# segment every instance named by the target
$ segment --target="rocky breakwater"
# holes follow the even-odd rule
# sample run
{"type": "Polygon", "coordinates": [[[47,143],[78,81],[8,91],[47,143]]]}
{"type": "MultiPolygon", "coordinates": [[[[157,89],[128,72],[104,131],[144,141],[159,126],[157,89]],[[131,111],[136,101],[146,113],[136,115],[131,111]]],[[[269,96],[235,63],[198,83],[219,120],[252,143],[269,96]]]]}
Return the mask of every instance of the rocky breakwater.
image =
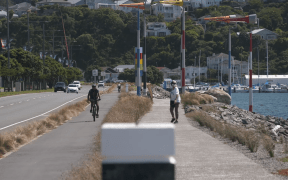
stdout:
{"type": "Polygon", "coordinates": [[[188,113],[192,111],[203,110],[210,116],[214,119],[221,122],[230,124],[236,126],[240,126],[250,130],[261,132],[270,135],[273,139],[278,141],[281,137],[281,136],[288,140],[288,119],[286,120],[280,117],[268,116],[263,115],[252,112],[246,111],[248,110],[241,109],[234,105],[229,105],[231,101],[231,97],[227,93],[222,90],[214,90],[203,94],[208,94],[213,96],[217,98],[216,102],[211,104],[189,105],[185,106],[185,113],[188,113]]]}
{"type": "Polygon", "coordinates": [[[159,99],[163,99],[170,98],[170,92],[166,91],[166,90],[159,86],[154,85],[152,88],[153,98],[159,99]]]}

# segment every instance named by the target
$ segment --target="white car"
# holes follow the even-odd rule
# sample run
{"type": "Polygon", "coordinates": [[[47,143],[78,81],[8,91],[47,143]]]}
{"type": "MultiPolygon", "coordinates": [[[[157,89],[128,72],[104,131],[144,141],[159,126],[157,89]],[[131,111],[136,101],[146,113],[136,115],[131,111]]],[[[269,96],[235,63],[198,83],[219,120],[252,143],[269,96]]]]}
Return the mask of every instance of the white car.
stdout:
{"type": "Polygon", "coordinates": [[[67,89],[67,93],[77,93],[78,95],[78,88],[77,84],[69,84],[67,89]]]}
{"type": "Polygon", "coordinates": [[[105,86],[103,81],[99,81],[98,86],[98,88],[102,86],[104,89],[105,86]]]}
{"type": "Polygon", "coordinates": [[[79,90],[82,88],[81,85],[80,81],[74,81],[73,84],[76,84],[79,90]]]}

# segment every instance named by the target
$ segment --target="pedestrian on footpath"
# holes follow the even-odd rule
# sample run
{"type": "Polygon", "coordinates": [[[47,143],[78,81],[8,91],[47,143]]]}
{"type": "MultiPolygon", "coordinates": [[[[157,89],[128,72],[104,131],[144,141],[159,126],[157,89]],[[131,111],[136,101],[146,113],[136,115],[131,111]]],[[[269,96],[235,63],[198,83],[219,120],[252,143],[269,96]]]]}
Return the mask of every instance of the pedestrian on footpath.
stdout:
{"type": "Polygon", "coordinates": [[[170,112],[172,116],[171,124],[172,123],[177,124],[178,122],[178,111],[179,105],[181,101],[181,96],[180,98],[179,90],[178,88],[175,80],[174,80],[171,82],[172,90],[170,93],[170,112]],[[174,107],[175,109],[175,117],[174,114],[174,107]],[[176,120],[175,118],[176,115],[176,120]]]}

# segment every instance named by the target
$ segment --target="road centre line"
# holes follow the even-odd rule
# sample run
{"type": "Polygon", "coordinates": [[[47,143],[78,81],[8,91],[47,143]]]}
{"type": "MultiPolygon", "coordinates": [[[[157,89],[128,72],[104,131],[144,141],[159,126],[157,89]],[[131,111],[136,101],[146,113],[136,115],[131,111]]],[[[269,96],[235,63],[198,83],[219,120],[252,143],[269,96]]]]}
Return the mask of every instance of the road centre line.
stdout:
{"type": "Polygon", "coordinates": [[[36,118],[47,114],[48,113],[57,109],[73,101],[82,97],[87,96],[85,95],[78,97],[71,100],[61,105],[46,112],[41,114],[25,120],[12,124],[2,128],[0,128],[0,132],[2,130],[16,125],[22,123],[36,118]]]}

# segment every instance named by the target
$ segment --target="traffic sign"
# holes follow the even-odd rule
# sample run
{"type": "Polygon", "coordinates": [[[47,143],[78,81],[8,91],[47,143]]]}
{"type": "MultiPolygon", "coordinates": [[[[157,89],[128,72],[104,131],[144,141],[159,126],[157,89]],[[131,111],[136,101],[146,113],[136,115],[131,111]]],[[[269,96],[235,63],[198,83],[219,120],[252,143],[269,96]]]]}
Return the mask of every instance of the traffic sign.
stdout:
{"type": "Polygon", "coordinates": [[[98,76],[98,71],[99,70],[95,69],[93,70],[92,71],[92,75],[94,76],[98,76]]]}

